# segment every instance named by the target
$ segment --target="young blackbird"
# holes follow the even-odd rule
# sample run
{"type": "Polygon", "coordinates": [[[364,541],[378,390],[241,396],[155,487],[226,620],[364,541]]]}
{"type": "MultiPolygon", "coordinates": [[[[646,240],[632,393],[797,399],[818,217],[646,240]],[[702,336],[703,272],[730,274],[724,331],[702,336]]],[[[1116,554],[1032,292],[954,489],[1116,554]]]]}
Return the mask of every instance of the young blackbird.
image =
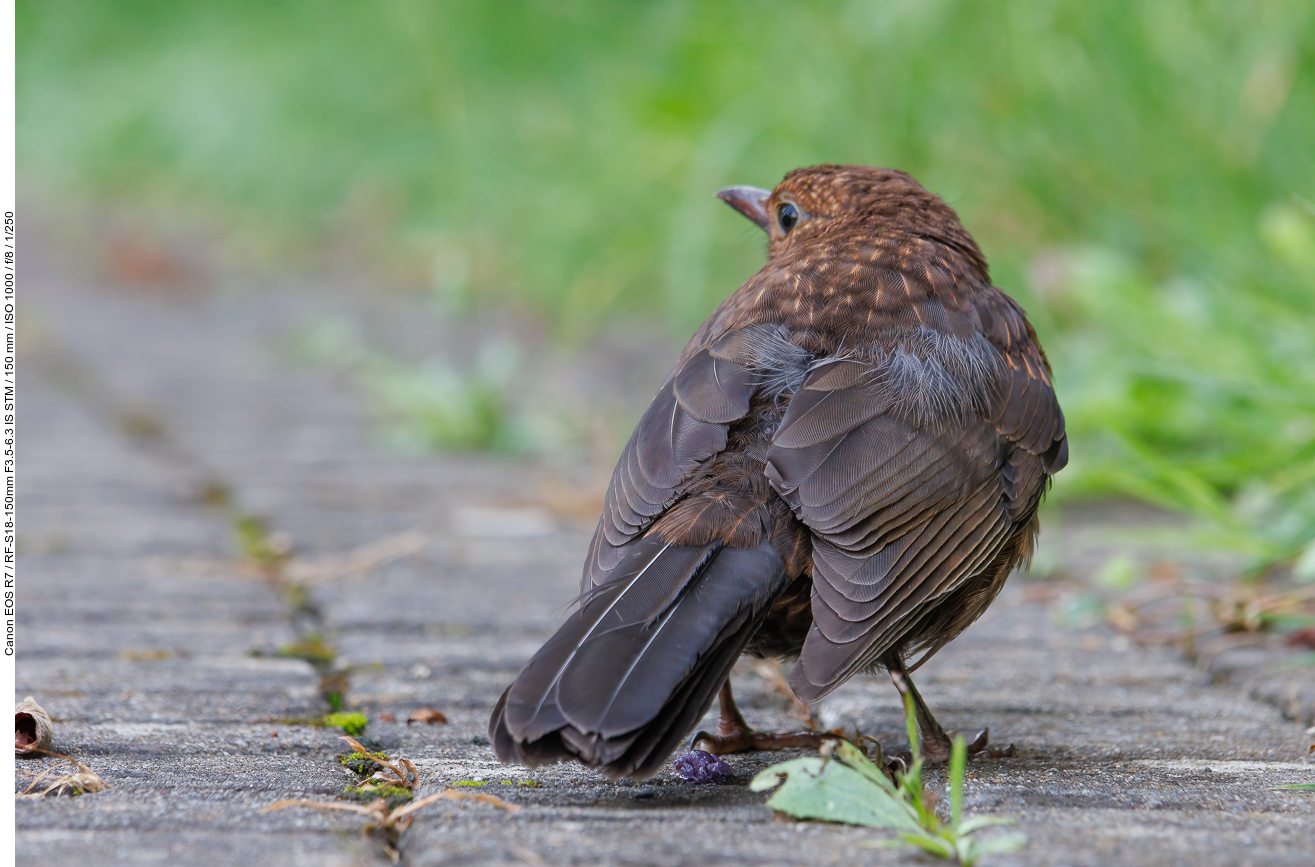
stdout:
{"type": "MultiPolygon", "coordinates": [[[[721,693],[720,735],[695,738],[711,752],[817,744],[817,732],[774,735],[751,731],[732,702],[728,675],[739,654],[798,659],[789,681],[799,700],[815,703],[857,673],[884,670],[915,704],[928,759],[947,759],[951,744],[907,676],[982,614],[1014,568],[1030,557],[1038,527],[1036,511],[1049,480],[1067,461],[1066,437],[1046,358],[1020,306],[990,282],[985,258],[952,209],[903,172],[855,166],[824,165],[792,171],[774,191],[736,185],[717,195],[769,234],[768,264],[722,304],[695,334],[637,426],[617,463],[584,568],[579,607],[504,692],[491,715],[489,735],[501,761],[540,765],[574,758],[615,778],[653,775],[721,693]]],[[[986,748],[985,730],[969,750],[986,748]]]]}

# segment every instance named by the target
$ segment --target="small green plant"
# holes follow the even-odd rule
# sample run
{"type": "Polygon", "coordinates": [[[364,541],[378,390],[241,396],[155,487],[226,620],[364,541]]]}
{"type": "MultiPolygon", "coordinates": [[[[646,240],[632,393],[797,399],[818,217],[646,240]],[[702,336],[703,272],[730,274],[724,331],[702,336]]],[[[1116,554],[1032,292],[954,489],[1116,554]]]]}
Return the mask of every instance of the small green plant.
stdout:
{"type": "Polygon", "coordinates": [[[388,757],[382,753],[357,752],[353,751],[339,756],[339,762],[344,766],[361,777],[369,777],[382,769],[382,762],[388,761],[388,757]]]}
{"type": "Polygon", "coordinates": [[[242,558],[268,576],[277,577],[292,554],[289,538],[284,534],[271,532],[263,518],[256,515],[237,511],[230,519],[242,558]]]}
{"type": "Polygon", "coordinates": [[[365,714],[354,712],[352,713],[333,713],[327,714],[321,719],[321,724],[326,727],[340,727],[346,734],[354,737],[360,735],[368,725],[368,719],[365,714]]]}
{"type": "Polygon", "coordinates": [[[1292,790],[1315,791],[1315,783],[1300,783],[1274,787],[1274,790],[1292,790]]]}
{"type": "Polygon", "coordinates": [[[368,781],[356,786],[348,786],[343,789],[342,797],[349,800],[354,800],[367,805],[377,799],[383,799],[387,808],[391,810],[411,801],[414,794],[409,790],[399,786],[383,784],[376,785],[372,782],[368,781]]]}
{"type": "Polygon", "coordinates": [[[457,369],[438,356],[414,364],[369,346],[351,321],[330,317],[303,331],[296,341],[298,354],[309,361],[338,369],[365,393],[380,415],[386,442],[404,450],[516,450],[520,445],[508,401],[508,391],[522,362],[516,345],[506,341],[492,341],[481,346],[471,366],[457,369]]]}
{"type": "Polygon", "coordinates": [[[386,853],[394,864],[400,860],[399,840],[411,823],[413,814],[420,809],[439,800],[472,800],[485,802],[512,812],[520,808],[491,795],[460,792],[448,789],[415,800],[415,793],[420,781],[419,772],[411,761],[401,756],[394,760],[380,752],[372,752],[351,736],[340,738],[348,743],[354,753],[376,765],[380,769],[358,785],[344,788],[342,795],[345,801],[328,802],[299,799],[282,800],[260,810],[267,812],[295,806],[325,811],[336,811],[356,813],[367,818],[366,833],[378,833],[383,839],[386,853]]]}
{"type": "Polygon", "coordinates": [[[984,828],[1011,823],[1015,820],[981,816],[963,819],[962,806],[967,750],[963,737],[955,737],[949,771],[950,821],[943,821],[935,809],[938,797],[923,786],[920,740],[912,702],[905,700],[912,759],[907,769],[895,782],[852,743],[840,740],[830,757],[805,757],[769,767],[755,776],[750,786],[754,791],[765,791],[781,784],[767,805],[792,817],[854,824],[899,831],[899,839],[874,841],[876,847],[914,845],[934,855],[968,866],[984,855],[1018,850],[1027,842],[1022,834],[1006,834],[984,839],[969,836],[984,828]]]}
{"type": "Polygon", "coordinates": [[[314,666],[326,666],[333,662],[336,656],[336,649],[317,635],[311,634],[303,637],[296,641],[279,648],[277,652],[280,657],[303,660],[314,666]]]}
{"type": "Polygon", "coordinates": [[[504,381],[481,370],[463,373],[438,362],[412,367],[380,356],[368,370],[360,372],[357,378],[382,412],[391,442],[400,447],[440,450],[488,450],[505,446],[509,423],[504,381]]]}

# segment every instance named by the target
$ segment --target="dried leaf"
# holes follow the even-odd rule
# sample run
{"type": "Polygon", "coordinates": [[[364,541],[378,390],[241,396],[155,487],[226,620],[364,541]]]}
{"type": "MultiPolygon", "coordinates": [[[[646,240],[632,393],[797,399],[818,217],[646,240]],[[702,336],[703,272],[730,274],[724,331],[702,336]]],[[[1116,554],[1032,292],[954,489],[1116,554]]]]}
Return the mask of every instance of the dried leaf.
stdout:
{"type": "Polygon", "coordinates": [[[1315,650],[1315,627],[1306,627],[1290,634],[1287,638],[1286,643],[1288,647],[1315,650]]]}
{"type": "Polygon", "coordinates": [[[16,706],[16,755],[33,755],[43,753],[49,749],[53,739],[53,723],[47,712],[35,701],[33,696],[28,696],[16,706]]]}
{"type": "Polygon", "coordinates": [[[440,711],[430,708],[421,708],[414,712],[407,720],[408,725],[413,723],[438,724],[447,724],[447,718],[440,711]]]}

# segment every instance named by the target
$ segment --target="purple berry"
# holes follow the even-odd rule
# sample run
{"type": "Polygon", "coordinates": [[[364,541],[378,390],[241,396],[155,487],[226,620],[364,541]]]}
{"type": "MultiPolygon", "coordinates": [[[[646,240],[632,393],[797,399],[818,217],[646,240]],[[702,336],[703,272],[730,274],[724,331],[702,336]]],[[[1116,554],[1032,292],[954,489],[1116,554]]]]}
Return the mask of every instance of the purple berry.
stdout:
{"type": "Polygon", "coordinates": [[[732,782],[734,775],[732,769],[717,756],[702,750],[693,750],[674,760],[672,769],[683,779],[699,784],[724,784],[732,782]]]}

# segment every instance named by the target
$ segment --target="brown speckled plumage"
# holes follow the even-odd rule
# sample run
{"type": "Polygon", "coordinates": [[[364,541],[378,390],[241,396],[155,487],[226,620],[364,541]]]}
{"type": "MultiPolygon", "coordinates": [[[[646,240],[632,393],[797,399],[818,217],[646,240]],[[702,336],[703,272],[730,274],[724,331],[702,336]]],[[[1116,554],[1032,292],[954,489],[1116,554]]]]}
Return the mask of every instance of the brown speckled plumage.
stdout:
{"type": "Polygon", "coordinates": [[[723,303],[695,334],[632,436],[617,466],[584,571],[582,606],[505,693],[489,725],[499,757],[532,764],[576,758],[615,775],[649,776],[703,714],[740,653],[799,659],[790,681],[801,700],[816,701],[859,671],[901,666],[914,653],[924,660],[979,617],[1012,569],[1031,554],[1037,508],[1048,480],[1068,459],[1063,420],[1036,335],[1018,305],[990,283],[985,259],[951,208],[900,171],[827,165],[793,171],[770,195],[748,201],[739,193],[727,200],[769,231],[768,264],[723,303]],[[774,215],[793,205],[799,221],[787,233],[774,215]]]}

